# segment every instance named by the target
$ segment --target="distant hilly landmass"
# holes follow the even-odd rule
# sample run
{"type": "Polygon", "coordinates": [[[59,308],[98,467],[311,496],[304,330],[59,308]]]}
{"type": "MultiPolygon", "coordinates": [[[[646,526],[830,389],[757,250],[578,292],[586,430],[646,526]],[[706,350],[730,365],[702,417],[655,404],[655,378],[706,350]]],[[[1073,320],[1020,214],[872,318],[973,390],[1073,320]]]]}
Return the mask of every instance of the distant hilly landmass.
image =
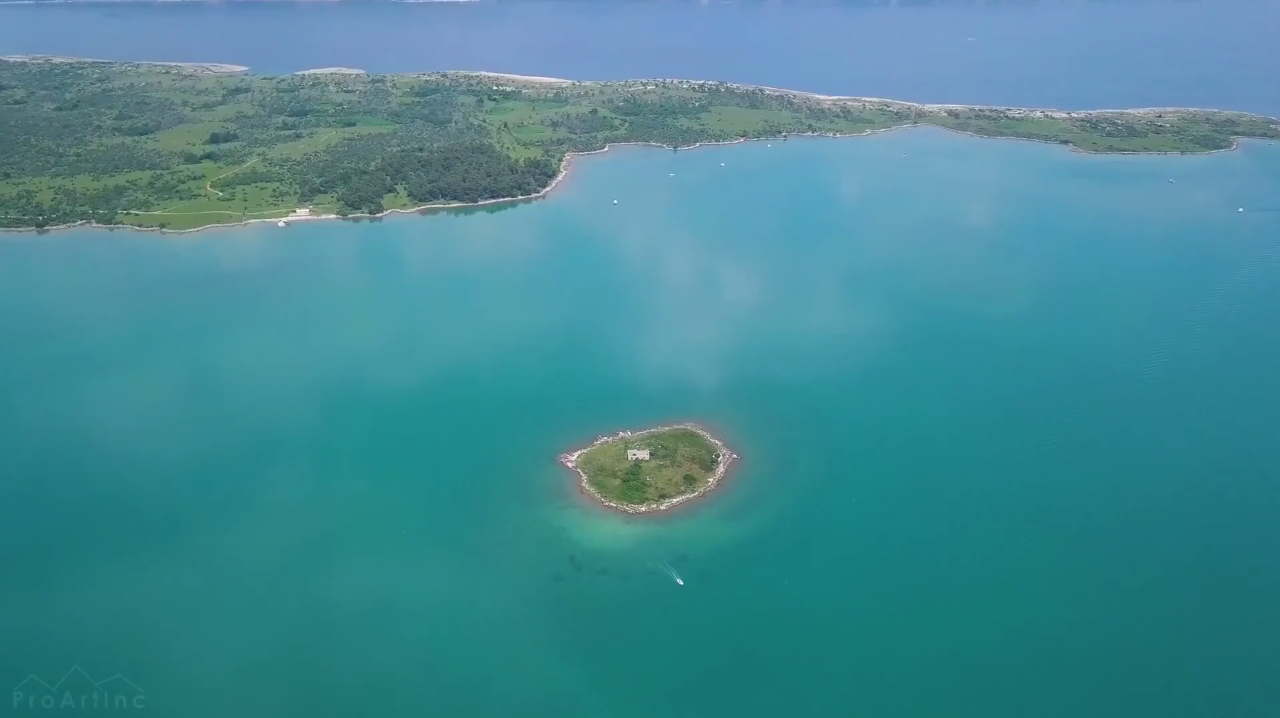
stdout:
{"type": "MultiPolygon", "coordinates": [[[[965,7],[1038,6],[1049,5],[1066,6],[1124,4],[1131,5],[1186,4],[1197,0],[649,0],[665,3],[812,6],[921,7],[942,6],[965,7]]],[[[509,4],[543,2],[547,0],[0,0],[0,5],[120,3],[140,4],[145,3],[242,3],[283,2],[292,3],[346,3],[350,4],[391,2],[415,4],[424,3],[466,3],[509,4]]],[[[558,2],[608,4],[634,3],[638,0],[557,0],[558,2]]]]}

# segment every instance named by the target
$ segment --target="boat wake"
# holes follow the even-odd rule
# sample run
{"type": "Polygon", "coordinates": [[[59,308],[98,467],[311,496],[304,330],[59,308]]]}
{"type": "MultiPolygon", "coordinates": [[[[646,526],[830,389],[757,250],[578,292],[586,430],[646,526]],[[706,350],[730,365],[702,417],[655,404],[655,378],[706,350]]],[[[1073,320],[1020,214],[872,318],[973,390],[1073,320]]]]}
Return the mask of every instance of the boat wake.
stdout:
{"type": "Polygon", "coordinates": [[[666,561],[662,561],[656,566],[666,573],[674,580],[677,585],[683,586],[684,582],[676,570],[666,561]]]}

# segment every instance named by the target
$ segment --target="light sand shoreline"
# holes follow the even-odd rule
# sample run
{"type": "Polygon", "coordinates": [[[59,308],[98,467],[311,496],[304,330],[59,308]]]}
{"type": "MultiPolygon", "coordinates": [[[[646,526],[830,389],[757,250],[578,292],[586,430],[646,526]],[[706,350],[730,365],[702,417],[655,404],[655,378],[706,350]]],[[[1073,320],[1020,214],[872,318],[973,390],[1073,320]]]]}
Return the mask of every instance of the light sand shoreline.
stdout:
{"type": "Polygon", "coordinates": [[[579,84],[583,81],[578,81],[560,78],[540,76],[522,75],[517,74],[485,71],[451,70],[439,74],[449,74],[470,75],[488,77],[541,84],[579,84]]]}
{"type": "MultiPolygon", "coordinates": [[[[722,86],[742,90],[760,90],[773,93],[826,101],[886,104],[901,107],[931,110],[961,109],[970,110],[994,110],[1008,112],[1042,113],[1053,116],[1085,116],[1103,114],[1130,114],[1145,115],[1164,112],[1207,112],[1236,114],[1257,117],[1270,116],[1248,111],[1187,107],[1161,107],[1067,110],[1053,108],[945,103],[926,103],[867,96],[834,95],[762,85],[755,85],[721,81],[672,78],[634,78],[619,80],[581,80],[481,70],[447,70],[424,72],[386,73],[381,74],[410,76],[463,75],[486,77],[538,84],[608,85],[647,83],[722,86]]],[[[36,54],[0,54],[0,61],[23,62],[86,62],[128,65],[151,65],[230,73],[247,72],[251,67],[233,64],[151,61],[121,61],[71,56],[36,54]]],[[[370,74],[360,68],[329,67],[296,71],[293,75],[322,74],[370,74]]]]}
{"type": "Polygon", "coordinates": [[[668,511],[684,503],[704,495],[716,488],[725,478],[732,463],[740,458],[721,441],[697,424],[689,423],[680,423],[637,431],[621,430],[613,434],[599,436],[588,446],[559,456],[557,461],[575,473],[579,478],[578,485],[580,492],[595,500],[600,506],[629,515],[650,515],[668,511]],[[714,445],[720,454],[721,458],[707,483],[694,492],[655,503],[637,505],[621,504],[607,499],[591,486],[585,473],[577,465],[577,459],[585,452],[599,445],[625,438],[632,438],[678,428],[684,428],[694,431],[714,445]]]}
{"type": "Polygon", "coordinates": [[[325,68],[319,68],[303,70],[292,73],[295,75],[322,75],[329,74],[352,75],[360,75],[369,74],[364,70],[356,68],[340,67],[327,67],[325,68]]]}
{"type": "Polygon", "coordinates": [[[9,55],[0,55],[0,61],[15,62],[81,63],[102,63],[109,64],[172,67],[190,71],[221,74],[236,74],[249,71],[249,66],[221,63],[146,61],[119,61],[69,56],[32,54],[11,54],[9,55]]]}

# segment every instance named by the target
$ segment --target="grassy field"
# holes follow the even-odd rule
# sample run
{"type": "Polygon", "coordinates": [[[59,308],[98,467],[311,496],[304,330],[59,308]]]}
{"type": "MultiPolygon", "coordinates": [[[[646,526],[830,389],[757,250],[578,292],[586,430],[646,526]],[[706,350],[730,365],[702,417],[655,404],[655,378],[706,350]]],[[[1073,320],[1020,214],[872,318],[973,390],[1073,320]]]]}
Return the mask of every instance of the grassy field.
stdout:
{"type": "Polygon", "coordinates": [[[931,124],[983,136],[1023,138],[1059,143],[1094,152],[1202,152],[1230,148],[1237,137],[1280,138],[1280,120],[1245,113],[1193,110],[1073,112],[919,105],[882,100],[825,97],[721,83],[657,81],[547,83],[471,74],[266,76],[197,70],[185,67],[98,62],[33,60],[0,63],[0,228],[40,228],[83,221],[177,230],[284,215],[301,206],[339,214],[375,214],[388,209],[529,195],[548,186],[567,153],[595,150],[616,142],[649,142],[678,148],[704,142],[810,133],[851,134],[912,124],[931,124]]]}
{"type": "Polygon", "coordinates": [[[673,428],[635,436],[625,437],[600,444],[584,452],[578,459],[578,467],[586,474],[589,484],[606,499],[623,504],[637,505],[660,501],[696,492],[707,484],[720,459],[716,446],[699,433],[687,428],[673,428]],[[628,449],[649,449],[650,460],[627,460],[628,449]]]}

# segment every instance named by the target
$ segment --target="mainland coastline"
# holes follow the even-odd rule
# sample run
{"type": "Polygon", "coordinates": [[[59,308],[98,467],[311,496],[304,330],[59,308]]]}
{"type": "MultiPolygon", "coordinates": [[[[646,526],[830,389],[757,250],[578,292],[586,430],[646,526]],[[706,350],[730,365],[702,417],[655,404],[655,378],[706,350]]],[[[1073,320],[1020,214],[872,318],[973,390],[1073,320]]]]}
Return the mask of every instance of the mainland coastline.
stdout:
{"type": "MultiPolygon", "coordinates": [[[[1067,146],[1073,151],[1091,154],[1203,154],[1238,149],[1240,138],[1280,139],[1280,120],[1248,113],[1180,108],[1075,111],[913,103],[877,98],[827,95],[769,87],[707,81],[655,80],[600,82],[478,71],[376,76],[354,68],[330,67],[293,73],[304,90],[349,92],[373,83],[402,82],[430,93],[446,92],[484,104],[485,96],[508,98],[507,102],[582,102],[546,119],[531,118],[514,129],[502,113],[477,117],[490,123],[497,134],[510,133],[518,147],[502,152],[541,153],[554,167],[525,191],[469,200],[442,198],[414,203],[415,193],[402,190],[396,206],[335,206],[298,201],[295,209],[246,207],[241,211],[196,208],[184,213],[181,200],[147,208],[124,205],[74,221],[21,223],[22,218],[45,219],[6,206],[6,182],[0,181],[0,224],[9,232],[43,232],[80,227],[123,228],[178,234],[218,228],[327,219],[361,219],[527,202],[547,196],[565,180],[577,157],[603,153],[617,146],[639,145],[681,151],[710,146],[811,137],[830,138],[861,137],[896,129],[931,126],[975,137],[1027,140],[1067,146]],[[683,103],[676,112],[718,112],[703,130],[667,132],[671,137],[618,137],[586,128],[579,139],[574,128],[595,122],[625,122],[625,116],[594,114],[611,106],[601,101],[659,106],[683,103]],[[789,124],[722,118],[737,108],[777,107],[795,117],[789,124]],[[556,144],[520,149],[519,129],[541,121],[563,136],[556,144]],[[1167,142],[1173,149],[1127,149],[1141,133],[1174,132],[1179,126],[1187,139],[1167,142]],[[169,215],[195,226],[170,226],[169,215]],[[197,216],[241,215],[234,221],[197,216]],[[555,123],[571,121],[578,124],[560,127],[555,123]]],[[[243,91],[227,83],[246,77],[247,67],[214,63],[122,63],[69,57],[0,55],[0,70],[18,64],[39,70],[41,66],[81,67],[130,79],[137,75],[157,84],[184,83],[183,77],[205,78],[227,92],[243,91]]],[[[239,149],[237,131],[228,130],[223,166],[207,170],[200,190],[184,204],[208,208],[224,194],[212,184],[257,163],[260,168],[274,161],[269,151],[249,156],[239,149]]],[[[312,134],[314,162],[327,160],[324,140],[342,133],[352,142],[369,133],[341,123],[322,135],[312,134]]],[[[27,193],[42,186],[36,180],[20,176],[7,182],[27,193]]],[[[280,82],[281,78],[253,78],[249,88],[280,82]]],[[[206,155],[225,151],[211,134],[206,155]]]]}
{"type": "MultiPolygon", "coordinates": [[[[616,147],[645,147],[680,152],[706,147],[727,146],[751,142],[784,141],[791,139],[851,139],[895,131],[930,126],[919,123],[847,134],[799,133],[774,137],[746,137],[723,141],[710,141],[675,147],[652,142],[625,142],[611,143],[600,149],[566,153],[555,176],[544,188],[531,194],[482,200],[474,202],[451,202],[426,204],[408,208],[392,208],[376,213],[317,213],[246,219],[233,222],[207,224],[192,228],[177,229],[82,221],[40,228],[29,227],[17,228],[0,227],[0,233],[40,234],[83,228],[160,233],[164,235],[183,235],[212,230],[254,226],[261,224],[278,224],[282,218],[290,223],[332,220],[356,222],[399,215],[422,215],[490,206],[516,205],[546,198],[568,177],[576,158],[604,154],[616,147]]],[[[1103,152],[1070,147],[1065,149],[1071,152],[1086,155],[1167,155],[1192,154],[1205,155],[1237,151],[1241,140],[1254,138],[1235,138],[1230,147],[1193,153],[1181,152],[1103,152]]],[[[1053,141],[1031,138],[1003,137],[995,138],[968,131],[948,128],[937,128],[960,135],[987,140],[1005,140],[1060,145],[1053,141]]]]}

